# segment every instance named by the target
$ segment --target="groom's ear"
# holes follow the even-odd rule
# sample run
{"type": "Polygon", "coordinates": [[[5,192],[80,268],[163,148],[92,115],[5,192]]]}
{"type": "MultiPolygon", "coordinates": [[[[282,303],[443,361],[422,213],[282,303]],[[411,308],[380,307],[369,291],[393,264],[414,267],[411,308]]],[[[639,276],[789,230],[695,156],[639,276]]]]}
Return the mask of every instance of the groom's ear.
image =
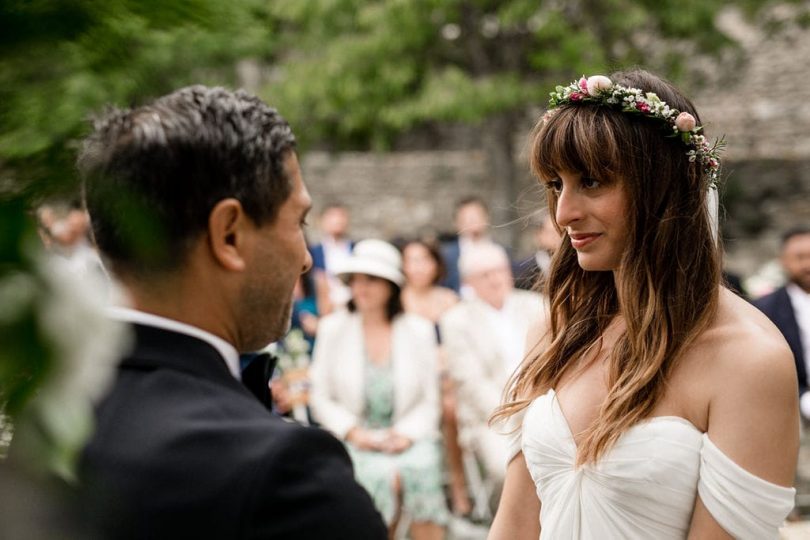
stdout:
{"type": "Polygon", "coordinates": [[[228,271],[237,272],[244,271],[251,247],[256,226],[245,212],[240,201],[234,198],[227,198],[218,202],[210,212],[207,229],[208,247],[213,260],[222,268],[228,271]]]}

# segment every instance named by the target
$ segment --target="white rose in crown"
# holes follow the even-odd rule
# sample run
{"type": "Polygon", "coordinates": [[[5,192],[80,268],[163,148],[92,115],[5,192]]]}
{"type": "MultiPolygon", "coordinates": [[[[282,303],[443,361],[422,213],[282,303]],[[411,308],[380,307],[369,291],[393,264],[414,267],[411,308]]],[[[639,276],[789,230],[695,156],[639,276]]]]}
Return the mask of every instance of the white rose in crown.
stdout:
{"type": "Polygon", "coordinates": [[[696,126],[696,120],[690,113],[686,112],[681,112],[676,118],[675,125],[680,132],[691,132],[696,126]]]}
{"type": "Polygon", "coordinates": [[[612,81],[608,77],[600,75],[595,75],[587,78],[587,84],[588,94],[594,97],[598,96],[602,92],[611,89],[613,85],[612,81]]]}

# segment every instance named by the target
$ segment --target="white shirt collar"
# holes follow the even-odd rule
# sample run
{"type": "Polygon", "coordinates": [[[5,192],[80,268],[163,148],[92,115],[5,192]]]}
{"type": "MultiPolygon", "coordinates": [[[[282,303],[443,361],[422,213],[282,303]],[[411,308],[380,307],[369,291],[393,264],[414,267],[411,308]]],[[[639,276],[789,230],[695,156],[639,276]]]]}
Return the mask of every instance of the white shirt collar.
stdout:
{"type": "Polygon", "coordinates": [[[326,249],[350,251],[351,249],[351,241],[347,238],[337,239],[331,236],[325,235],[323,236],[321,243],[325,250],[326,249]]]}
{"type": "Polygon", "coordinates": [[[194,326],[171,319],[129,308],[121,307],[109,307],[108,312],[111,318],[121,321],[154,327],[190,336],[205,341],[217,350],[225,362],[230,372],[236,379],[241,381],[239,354],[234,346],[218,336],[194,326]]]}
{"type": "Polygon", "coordinates": [[[803,307],[810,305],[810,293],[805,292],[804,290],[795,283],[789,282],[785,287],[788,294],[792,301],[800,303],[803,307]]]}

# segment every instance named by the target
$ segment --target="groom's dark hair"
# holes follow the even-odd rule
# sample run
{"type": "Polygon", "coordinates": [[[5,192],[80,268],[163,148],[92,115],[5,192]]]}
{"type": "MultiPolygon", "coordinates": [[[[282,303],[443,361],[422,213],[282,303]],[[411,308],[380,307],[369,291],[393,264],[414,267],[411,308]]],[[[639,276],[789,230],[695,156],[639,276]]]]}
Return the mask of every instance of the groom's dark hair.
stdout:
{"type": "Polygon", "coordinates": [[[232,197],[240,201],[247,215],[259,225],[274,221],[279,208],[291,193],[292,185],[284,170],[285,157],[295,148],[295,138],[288,123],[272,108],[250,94],[197,85],[183,88],[136,109],[111,109],[95,120],[93,132],[85,139],[77,164],[84,181],[84,193],[96,243],[115,271],[142,276],[175,269],[182,265],[190,245],[206,229],[210,212],[220,200],[232,197]]]}

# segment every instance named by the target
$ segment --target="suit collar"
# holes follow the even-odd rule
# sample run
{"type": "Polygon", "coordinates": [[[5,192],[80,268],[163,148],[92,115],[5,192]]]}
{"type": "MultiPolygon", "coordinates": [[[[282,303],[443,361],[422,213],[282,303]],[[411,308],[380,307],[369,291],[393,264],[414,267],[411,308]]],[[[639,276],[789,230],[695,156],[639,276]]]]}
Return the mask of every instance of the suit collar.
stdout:
{"type": "Polygon", "coordinates": [[[256,398],[271,410],[272,397],[268,386],[269,378],[275,366],[275,358],[267,354],[258,354],[246,368],[249,376],[245,383],[233,377],[220,354],[210,343],[189,335],[147,325],[133,324],[135,343],[133,351],[125,357],[120,365],[120,369],[139,370],[147,371],[160,369],[177,371],[187,373],[229,388],[251,398],[256,398]],[[259,372],[250,376],[251,365],[259,372]]]}
{"type": "Polygon", "coordinates": [[[114,307],[109,309],[109,315],[113,318],[124,322],[163,329],[171,332],[184,334],[206,342],[216,349],[226,364],[233,377],[240,380],[239,355],[235,347],[223,339],[207,331],[180,321],[133,309],[121,307],[114,307]]]}
{"type": "Polygon", "coordinates": [[[210,379],[227,381],[242,387],[241,383],[234,378],[220,353],[210,343],[189,335],[137,323],[133,325],[135,336],[135,348],[124,360],[121,365],[124,368],[146,369],[167,368],[194,374],[210,379]]]}

